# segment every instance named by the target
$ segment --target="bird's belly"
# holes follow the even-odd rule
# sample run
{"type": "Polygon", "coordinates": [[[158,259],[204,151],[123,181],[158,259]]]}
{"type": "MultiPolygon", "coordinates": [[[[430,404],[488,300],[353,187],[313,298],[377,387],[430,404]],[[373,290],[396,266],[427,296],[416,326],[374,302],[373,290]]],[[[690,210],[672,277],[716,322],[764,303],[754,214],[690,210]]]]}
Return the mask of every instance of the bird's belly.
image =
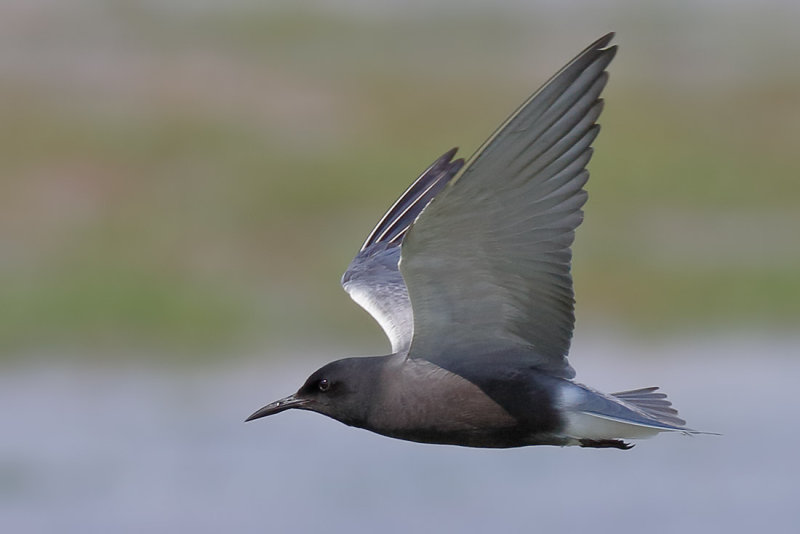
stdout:
{"type": "Polygon", "coordinates": [[[402,411],[393,410],[393,417],[387,418],[387,424],[382,423],[384,418],[377,414],[370,429],[381,434],[405,440],[428,443],[451,444],[480,447],[498,446],[503,447],[513,446],[508,444],[518,438],[520,432],[518,422],[498,406],[490,402],[484,404],[472,401],[465,403],[454,402],[445,409],[430,410],[429,404],[430,398],[420,405],[405,405],[402,411]],[[492,445],[500,442],[504,444],[492,445]]]}
{"type": "Polygon", "coordinates": [[[439,375],[440,380],[422,380],[416,379],[404,381],[405,387],[394,389],[388,388],[372,409],[365,428],[383,435],[416,442],[459,445],[472,447],[505,448],[536,444],[557,444],[550,428],[537,428],[530,418],[513,415],[494,399],[476,385],[462,377],[437,367],[433,372],[439,375]],[[414,383],[425,387],[412,387],[414,383]]]}
{"type": "Polygon", "coordinates": [[[426,429],[419,428],[413,429],[396,429],[384,431],[371,429],[377,433],[393,438],[422,443],[452,445],[480,448],[511,448],[535,445],[554,445],[563,446],[569,444],[567,439],[557,434],[532,432],[521,426],[516,426],[503,429],[488,429],[484,428],[460,430],[426,429]]]}

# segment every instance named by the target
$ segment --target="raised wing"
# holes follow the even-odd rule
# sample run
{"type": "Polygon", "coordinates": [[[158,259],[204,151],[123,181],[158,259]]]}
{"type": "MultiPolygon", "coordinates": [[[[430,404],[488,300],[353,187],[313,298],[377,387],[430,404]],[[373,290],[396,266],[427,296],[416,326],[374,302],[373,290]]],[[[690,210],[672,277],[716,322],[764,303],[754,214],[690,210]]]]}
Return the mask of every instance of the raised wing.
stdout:
{"type": "Polygon", "coordinates": [[[606,48],[614,34],[609,34],[589,46],[531,97],[489,138],[445,189],[425,209],[405,235],[400,268],[408,287],[415,323],[409,358],[424,358],[450,369],[465,357],[485,358],[490,354],[526,359],[531,365],[551,374],[571,378],[575,373],[566,360],[574,324],[574,296],[570,272],[571,250],[575,230],[582,220],[587,193],[582,189],[589,176],[585,168],[593,153],[590,146],[599,131],[596,121],[603,107],[599,96],[607,81],[606,68],[616,53],[616,47],[606,48]]]}
{"type": "Polygon", "coordinates": [[[463,165],[463,159],[452,160],[457,150],[452,149],[435,161],[403,194],[381,219],[369,235],[343,276],[342,284],[353,300],[374,317],[389,338],[394,353],[408,349],[413,333],[413,317],[405,283],[398,269],[402,241],[409,227],[428,203],[438,194],[463,165]]]}

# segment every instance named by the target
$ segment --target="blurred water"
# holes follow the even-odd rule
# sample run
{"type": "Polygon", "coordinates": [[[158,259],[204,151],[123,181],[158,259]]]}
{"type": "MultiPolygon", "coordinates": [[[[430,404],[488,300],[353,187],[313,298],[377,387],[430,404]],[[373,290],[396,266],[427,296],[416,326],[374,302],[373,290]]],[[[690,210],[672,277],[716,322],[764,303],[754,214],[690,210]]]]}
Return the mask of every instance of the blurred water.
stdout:
{"type": "Polygon", "coordinates": [[[226,368],[205,368],[189,371],[152,365],[24,365],[5,369],[0,377],[3,437],[0,441],[0,515],[3,532],[404,532],[436,528],[452,531],[618,532],[642,528],[650,532],[755,532],[769,524],[770,532],[793,532],[799,522],[796,447],[798,442],[796,384],[800,371],[796,338],[738,337],[683,341],[656,347],[604,337],[577,340],[572,359],[581,380],[608,391],[658,384],[666,390],[691,426],[724,433],[720,436],[661,435],[628,451],[542,447],[511,450],[479,450],[405,443],[353,429],[314,414],[293,411],[247,425],[241,420],[263,404],[294,390],[326,355],[303,356],[283,365],[261,361],[235,361],[226,368]]]}

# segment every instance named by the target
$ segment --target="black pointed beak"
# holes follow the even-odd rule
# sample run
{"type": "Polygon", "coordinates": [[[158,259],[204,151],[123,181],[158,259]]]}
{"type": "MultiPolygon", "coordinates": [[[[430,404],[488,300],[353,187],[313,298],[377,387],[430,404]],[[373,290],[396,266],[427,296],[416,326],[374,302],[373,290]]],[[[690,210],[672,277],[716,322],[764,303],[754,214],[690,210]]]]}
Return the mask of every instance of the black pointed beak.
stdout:
{"type": "Polygon", "coordinates": [[[307,404],[309,401],[308,399],[298,398],[294,393],[284,398],[269,404],[256,411],[245,420],[246,422],[278,413],[291,408],[299,408],[307,404]]]}

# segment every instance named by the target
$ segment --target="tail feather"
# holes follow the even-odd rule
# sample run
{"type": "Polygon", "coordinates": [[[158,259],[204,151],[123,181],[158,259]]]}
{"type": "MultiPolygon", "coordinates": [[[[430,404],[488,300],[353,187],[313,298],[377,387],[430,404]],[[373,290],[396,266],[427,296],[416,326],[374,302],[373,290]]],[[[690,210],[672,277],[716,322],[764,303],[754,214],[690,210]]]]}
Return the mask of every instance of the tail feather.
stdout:
{"type": "Polygon", "coordinates": [[[681,427],[685,426],[686,422],[677,416],[678,414],[677,410],[671,407],[672,403],[667,399],[667,395],[658,391],[658,387],[648,387],[644,388],[613,393],[612,396],[626,403],[635,407],[649,417],[665,424],[681,427]]]}

